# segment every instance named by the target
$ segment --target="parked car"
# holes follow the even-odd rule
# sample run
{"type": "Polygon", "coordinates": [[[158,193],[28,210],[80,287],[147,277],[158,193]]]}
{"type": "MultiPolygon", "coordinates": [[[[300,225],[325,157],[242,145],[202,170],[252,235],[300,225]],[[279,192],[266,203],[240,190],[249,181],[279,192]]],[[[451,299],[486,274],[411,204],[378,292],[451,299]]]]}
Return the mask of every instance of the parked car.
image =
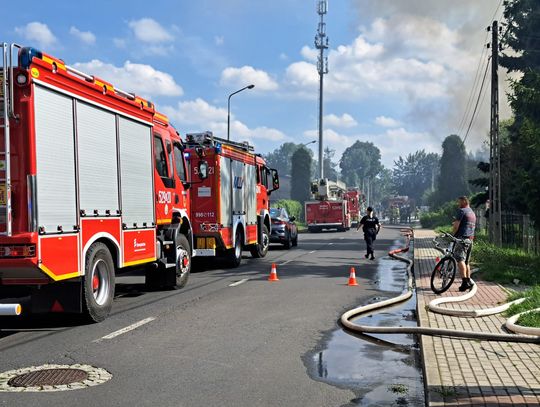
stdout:
{"type": "Polygon", "coordinates": [[[295,216],[289,216],[285,208],[270,208],[270,213],[272,225],[270,238],[270,242],[275,242],[283,244],[286,249],[288,249],[292,246],[297,246],[298,240],[298,234],[297,227],[295,223],[295,216]]]}

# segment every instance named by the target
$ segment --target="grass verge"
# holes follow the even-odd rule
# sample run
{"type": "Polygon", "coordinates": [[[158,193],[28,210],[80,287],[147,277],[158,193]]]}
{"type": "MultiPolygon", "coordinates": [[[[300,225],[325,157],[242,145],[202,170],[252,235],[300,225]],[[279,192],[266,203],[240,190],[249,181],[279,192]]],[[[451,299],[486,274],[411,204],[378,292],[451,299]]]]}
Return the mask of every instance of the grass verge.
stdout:
{"type": "MultiPolygon", "coordinates": [[[[508,317],[515,315],[519,313],[538,308],[540,308],[540,286],[537,285],[525,291],[513,294],[509,298],[509,300],[514,300],[520,298],[528,298],[520,304],[514,304],[505,312],[505,316],[508,317]]],[[[517,321],[517,324],[524,326],[540,328],[540,312],[537,311],[521,315],[517,321]]]]}
{"type": "Polygon", "coordinates": [[[510,248],[499,248],[490,243],[485,235],[479,235],[475,240],[472,256],[472,261],[480,270],[483,279],[500,283],[501,284],[522,284],[532,286],[540,284],[540,257],[535,255],[526,253],[521,250],[510,248]]]}

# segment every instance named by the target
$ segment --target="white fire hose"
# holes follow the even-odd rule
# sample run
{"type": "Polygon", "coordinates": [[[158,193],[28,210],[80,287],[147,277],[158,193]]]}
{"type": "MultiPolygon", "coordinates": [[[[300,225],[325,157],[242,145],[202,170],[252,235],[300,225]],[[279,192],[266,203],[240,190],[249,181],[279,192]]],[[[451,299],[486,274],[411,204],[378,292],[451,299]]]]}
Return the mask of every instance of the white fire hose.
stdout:
{"type": "Polygon", "coordinates": [[[0,316],[17,316],[21,314],[22,308],[20,304],[0,304],[0,316]]]}
{"type": "MultiPolygon", "coordinates": [[[[412,260],[397,255],[397,253],[409,251],[408,245],[406,248],[396,250],[389,252],[389,255],[394,258],[407,263],[408,283],[406,291],[396,297],[379,302],[359,307],[348,311],[343,314],[340,319],[341,324],[346,328],[354,332],[365,333],[396,334],[394,333],[427,335],[434,336],[440,336],[457,337],[481,340],[529,343],[535,343],[540,344],[540,328],[534,328],[520,327],[515,325],[515,321],[519,318],[518,314],[507,320],[506,327],[512,331],[535,336],[529,336],[510,334],[503,334],[469,331],[464,331],[440,328],[412,327],[386,327],[363,325],[359,325],[350,321],[350,319],[366,314],[370,311],[382,308],[405,301],[412,297],[413,293],[413,280],[411,270],[413,264],[412,260]]],[[[430,304],[430,308],[436,313],[443,309],[448,315],[466,316],[468,317],[490,315],[497,309],[501,312],[508,308],[512,304],[510,303],[494,309],[484,310],[449,310],[437,306],[444,302],[450,302],[463,301],[472,297],[476,292],[476,283],[472,291],[463,296],[433,300],[430,304]],[[456,311],[465,313],[461,315],[457,315],[456,311]]],[[[511,303],[521,302],[525,299],[521,299],[511,303]]]]}

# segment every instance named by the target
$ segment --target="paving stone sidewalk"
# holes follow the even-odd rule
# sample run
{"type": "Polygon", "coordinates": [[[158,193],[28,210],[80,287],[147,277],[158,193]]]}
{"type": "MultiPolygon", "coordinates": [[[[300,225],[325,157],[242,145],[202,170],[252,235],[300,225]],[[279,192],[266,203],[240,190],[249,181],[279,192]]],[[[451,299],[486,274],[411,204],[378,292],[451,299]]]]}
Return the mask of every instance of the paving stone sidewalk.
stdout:
{"type": "MultiPolygon", "coordinates": [[[[441,337],[421,336],[421,346],[424,365],[426,392],[428,406],[540,406],[540,345],[472,340],[441,337]]],[[[414,246],[414,265],[418,302],[417,306],[419,325],[423,327],[436,327],[472,331],[502,333],[505,319],[500,315],[477,318],[461,318],[433,313],[425,308],[430,301],[437,297],[430,289],[430,276],[435,263],[435,258],[441,254],[434,248],[432,240],[435,235],[433,231],[420,229],[415,231],[414,246]]],[[[478,294],[467,302],[444,305],[455,309],[490,308],[506,302],[507,294],[501,286],[488,282],[478,281],[478,294]]],[[[462,294],[457,290],[462,278],[456,277],[454,284],[443,296],[454,296],[462,294]]]]}

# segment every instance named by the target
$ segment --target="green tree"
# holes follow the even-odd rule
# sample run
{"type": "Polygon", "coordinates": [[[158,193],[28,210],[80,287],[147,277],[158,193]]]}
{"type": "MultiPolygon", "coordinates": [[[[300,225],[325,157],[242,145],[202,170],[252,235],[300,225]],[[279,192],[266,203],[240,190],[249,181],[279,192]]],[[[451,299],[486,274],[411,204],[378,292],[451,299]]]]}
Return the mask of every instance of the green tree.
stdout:
{"type": "Polygon", "coordinates": [[[439,168],[439,162],[440,158],[438,154],[432,153],[426,153],[425,150],[420,150],[408,155],[404,158],[400,156],[394,163],[394,167],[392,173],[394,186],[398,195],[405,195],[415,200],[416,204],[420,204],[426,190],[431,189],[433,181],[438,174],[439,168]]]}
{"type": "Polygon", "coordinates": [[[528,213],[535,220],[535,224],[540,228],[540,38],[537,34],[540,30],[540,2],[533,0],[508,0],[505,5],[505,12],[506,28],[502,43],[508,50],[501,57],[501,64],[510,71],[521,73],[520,79],[512,82],[513,93],[510,100],[515,119],[513,124],[509,129],[508,147],[501,149],[501,171],[503,176],[502,199],[503,205],[516,208],[524,213],[528,213]]]}
{"type": "Polygon", "coordinates": [[[361,186],[365,180],[374,178],[382,169],[380,150],[372,142],[365,142],[357,141],[345,150],[339,163],[341,171],[342,177],[346,184],[351,187],[361,186]]]}
{"type": "Polygon", "coordinates": [[[291,199],[301,202],[302,204],[306,201],[310,199],[310,191],[311,173],[312,159],[310,153],[305,147],[301,147],[294,152],[291,158],[292,163],[291,168],[291,199]]]}
{"type": "Polygon", "coordinates": [[[377,176],[372,179],[371,188],[371,204],[377,206],[378,206],[396,193],[395,192],[392,176],[392,171],[389,169],[383,167],[377,176]]]}
{"type": "Polygon", "coordinates": [[[291,175],[291,158],[293,153],[302,145],[289,142],[283,144],[279,147],[273,151],[265,155],[264,157],[269,167],[278,169],[281,175],[291,175]]]}
{"type": "Polygon", "coordinates": [[[459,196],[469,194],[469,188],[467,180],[467,157],[464,145],[460,137],[456,135],[450,135],[442,143],[443,152],[440,161],[440,173],[437,181],[436,202],[439,205],[455,200],[459,196]]]}
{"type": "Polygon", "coordinates": [[[333,150],[328,147],[324,148],[324,158],[323,165],[324,177],[337,182],[338,177],[338,173],[336,169],[338,164],[333,162],[332,160],[335,154],[335,150],[333,150]]]}

